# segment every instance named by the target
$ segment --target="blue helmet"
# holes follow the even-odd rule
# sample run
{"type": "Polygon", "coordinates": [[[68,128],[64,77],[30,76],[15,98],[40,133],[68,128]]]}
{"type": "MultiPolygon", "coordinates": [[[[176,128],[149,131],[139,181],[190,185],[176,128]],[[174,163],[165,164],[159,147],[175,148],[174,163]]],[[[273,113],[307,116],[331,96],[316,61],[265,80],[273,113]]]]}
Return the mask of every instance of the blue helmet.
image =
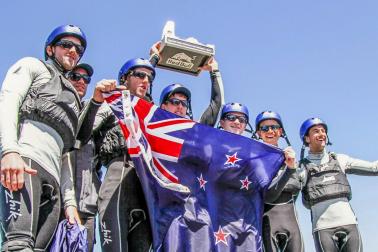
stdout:
{"type": "Polygon", "coordinates": [[[87,71],[88,75],[91,77],[93,75],[94,71],[91,65],[90,65],[86,63],[81,63],[77,65],[71,70],[71,72],[77,69],[80,69],[81,68],[87,71]]]}
{"type": "Polygon", "coordinates": [[[247,107],[246,106],[239,103],[237,103],[231,102],[233,103],[228,103],[223,106],[221,113],[221,117],[222,119],[224,115],[231,112],[239,112],[244,114],[247,118],[248,121],[249,119],[249,112],[247,107]]]}
{"type": "Polygon", "coordinates": [[[160,106],[172,95],[176,93],[180,93],[184,94],[187,98],[187,99],[190,104],[191,97],[191,93],[189,89],[180,84],[173,84],[169,85],[162,90],[160,97],[160,106]]]}
{"type": "Polygon", "coordinates": [[[144,67],[151,70],[152,72],[153,77],[155,77],[155,69],[153,65],[147,60],[142,58],[133,58],[135,59],[128,60],[121,68],[118,75],[118,80],[120,84],[124,82],[123,78],[129,74],[132,69],[139,67],[144,67]]]}
{"type": "Polygon", "coordinates": [[[54,29],[50,34],[47,39],[45,43],[45,60],[47,60],[48,56],[46,52],[46,50],[47,46],[52,45],[53,45],[57,42],[63,37],[68,36],[72,36],[78,38],[80,41],[82,46],[86,49],[87,43],[86,36],[82,30],[78,26],[72,25],[63,25],[54,29]]]}
{"type": "Polygon", "coordinates": [[[262,121],[270,119],[272,120],[276,120],[281,127],[283,128],[282,120],[279,114],[273,111],[264,111],[257,115],[255,122],[255,126],[256,130],[258,129],[259,125],[262,121]]]}
{"type": "Polygon", "coordinates": [[[324,121],[319,118],[313,117],[315,118],[310,118],[304,121],[301,126],[300,129],[300,137],[304,144],[305,142],[304,137],[307,135],[310,128],[316,125],[322,125],[325,129],[326,133],[328,133],[328,129],[327,125],[324,121]]]}

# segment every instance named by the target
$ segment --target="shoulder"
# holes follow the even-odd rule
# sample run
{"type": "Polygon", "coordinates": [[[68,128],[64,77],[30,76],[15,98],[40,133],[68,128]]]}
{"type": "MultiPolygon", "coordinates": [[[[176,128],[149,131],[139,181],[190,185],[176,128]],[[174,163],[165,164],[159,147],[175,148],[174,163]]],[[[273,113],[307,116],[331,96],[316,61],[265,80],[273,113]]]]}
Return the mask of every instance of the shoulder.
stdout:
{"type": "Polygon", "coordinates": [[[42,61],[36,58],[32,57],[24,57],[19,60],[12,66],[11,67],[9,71],[13,73],[15,73],[22,72],[32,74],[41,74],[45,73],[49,75],[50,75],[49,71],[48,70],[42,61]]]}
{"type": "Polygon", "coordinates": [[[33,68],[33,67],[46,68],[42,61],[36,58],[32,57],[25,57],[23,58],[22,58],[15,63],[15,65],[28,67],[33,68]]]}
{"type": "Polygon", "coordinates": [[[351,157],[345,154],[337,153],[339,154],[334,153],[330,153],[330,157],[331,155],[333,156],[339,161],[345,161],[351,159],[351,157]]]}

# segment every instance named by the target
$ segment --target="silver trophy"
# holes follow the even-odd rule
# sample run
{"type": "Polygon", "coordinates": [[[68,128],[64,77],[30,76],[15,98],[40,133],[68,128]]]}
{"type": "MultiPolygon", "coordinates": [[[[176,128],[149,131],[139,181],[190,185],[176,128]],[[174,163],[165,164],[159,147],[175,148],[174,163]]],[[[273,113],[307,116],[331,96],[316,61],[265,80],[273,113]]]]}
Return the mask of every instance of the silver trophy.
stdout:
{"type": "Polygon", "coordinates": [[[168,21],[164,27],[162,37],[160,51],[160,59],[156,66],[166,69],[180,72],[197,76],[202,71],[198,68],[205,65],[210,58],[215,54],[215,49],[214,45],[205,45],[200,43],[194,38],[181,39],[175,36],[175,25],[173,21],[168,21]]]}

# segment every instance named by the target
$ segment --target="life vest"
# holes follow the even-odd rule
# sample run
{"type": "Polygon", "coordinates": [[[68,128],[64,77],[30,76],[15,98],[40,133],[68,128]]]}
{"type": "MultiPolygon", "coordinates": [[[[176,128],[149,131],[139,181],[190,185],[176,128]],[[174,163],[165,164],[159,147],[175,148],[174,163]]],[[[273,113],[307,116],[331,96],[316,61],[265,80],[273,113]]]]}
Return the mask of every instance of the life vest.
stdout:
{"type": "Polygon", "coordinates": [[[333,153],[329,153],[329,162],[321,165],[316,165],[305,158],[303,163],[307,172],[308,176],[306,184],[303,189],[302,193],[303,199],[304,204],[310,206],[310,207],[319,202],[326,200],[338,198],[342,198],[346,197],[349,201],[352,196],[351,189],[345,173],[342,170],[339,163],[336,158],[336,155],[333,153]]]}
{"type": "Polygon", "coordinates": [[[78,119],[80,111],[80,99],[76,91],[69,81],[51,64],[43,62],[46,67],[49,71],[51,75],[51,80],[41,86],[34,86],[32,84],[20,108],[20,121],[27,120],[25,119],[41,122],[49,126],[59,133],[64,143],[64,148],[63,152],[70,150],[74,146],[78,123],[78,119]]]}

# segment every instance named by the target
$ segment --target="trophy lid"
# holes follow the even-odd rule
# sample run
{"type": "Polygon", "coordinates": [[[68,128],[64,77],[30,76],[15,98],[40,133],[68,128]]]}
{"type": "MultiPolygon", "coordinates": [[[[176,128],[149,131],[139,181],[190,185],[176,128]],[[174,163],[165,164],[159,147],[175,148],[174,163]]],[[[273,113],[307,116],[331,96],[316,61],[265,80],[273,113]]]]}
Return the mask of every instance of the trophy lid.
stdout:
{"type": "Polygon", "coordinates": [[[163,29],[162,35],[162,39],[166,36],[175,37],[175,25],[174,21],[170,21],[172,20],[168,21],[167,21],[163,29]]]}

